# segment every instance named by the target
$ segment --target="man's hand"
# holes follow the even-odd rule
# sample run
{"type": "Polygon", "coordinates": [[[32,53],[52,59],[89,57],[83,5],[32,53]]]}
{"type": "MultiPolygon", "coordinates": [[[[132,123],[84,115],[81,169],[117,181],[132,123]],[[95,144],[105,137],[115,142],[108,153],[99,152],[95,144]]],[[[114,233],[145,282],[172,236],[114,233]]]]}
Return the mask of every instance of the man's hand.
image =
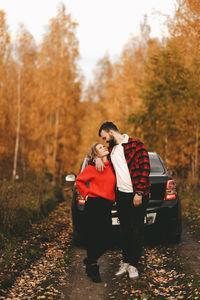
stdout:
{"type": "Polygon", "coordinates": [[[136,207],[141,205],[142,203],[142,196],[141,196],[137,194],[135,194],[133,198],[133,205],[136,207]]]}
{"type": "Polygon", "coordinates": [[[104,170],[105,166],[101,158],[97,157],[95,159],[95,165],[96,169],[98,172],[102,172],[104,170]]]}

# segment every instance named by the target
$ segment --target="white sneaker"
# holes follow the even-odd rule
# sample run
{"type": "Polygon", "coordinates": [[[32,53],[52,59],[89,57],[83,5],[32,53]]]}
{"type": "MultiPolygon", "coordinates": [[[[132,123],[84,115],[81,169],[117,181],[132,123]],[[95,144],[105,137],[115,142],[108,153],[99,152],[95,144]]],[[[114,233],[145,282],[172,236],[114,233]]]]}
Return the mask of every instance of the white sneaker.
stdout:
{"type": "Polygon", "coordinates": [[[120,267],[117,273],[114,274],[117,276],[119,276],[124,274],[128,271],[129,263],[126,263],[122,261],[120,263],[120,267]]]}
{"type": "Polygon", "coordinates": [[[139,276],[139,274],[137,268],[131,265],[129,265],[128,267],[128,271],[127,269],[129,276],[129,278],[134,279],[138,278],[139,276]]]}

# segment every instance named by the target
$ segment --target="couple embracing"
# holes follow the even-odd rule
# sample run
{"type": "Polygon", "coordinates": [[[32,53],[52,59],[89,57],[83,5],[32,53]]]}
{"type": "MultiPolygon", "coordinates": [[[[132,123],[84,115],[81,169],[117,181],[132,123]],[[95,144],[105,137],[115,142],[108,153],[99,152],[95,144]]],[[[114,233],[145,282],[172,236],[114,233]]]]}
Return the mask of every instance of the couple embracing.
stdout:
{"type": "Polygon", "coordinates": [[[88,154],[90,161],[89,165],[77,176],[76,183],[80,194],[86,199],[85,212],[86,216],[87,248],[87,256],[84,260],[87,275],[95,282],[101,282],[101,279],[97,262],[100,257],[107,249],[109,244],[111,225],[111,210],[113,202],[116,201],[120,224],[120,233],[122,253],[122,259],[119,269],[115,275],[118,276],[128,273],[129,278],[135,279],[139,277],[137,266],[142,252],[144,232],[144,219],[149,196],[150,187],[149,180],[150,166],[148,153],[143,144],[140,140],[131,138],[126,134],[121,134],[115,124],[111,122],[104,122],[99,129],[99,136],[110,145],[107,149],[103,144],[97,142],[90,149],[88,154]],[[85,184],[89,181],[89,187],[85,184]]]}

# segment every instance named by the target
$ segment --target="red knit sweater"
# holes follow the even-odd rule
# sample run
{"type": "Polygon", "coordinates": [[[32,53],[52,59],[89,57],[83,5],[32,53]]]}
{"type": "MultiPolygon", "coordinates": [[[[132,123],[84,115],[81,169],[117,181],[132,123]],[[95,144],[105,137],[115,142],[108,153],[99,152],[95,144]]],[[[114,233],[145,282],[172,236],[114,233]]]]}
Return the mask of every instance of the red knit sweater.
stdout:
{"type": "Polygon", "coordinates": [[[109,161],[108,161],[103,164],[105,164],[105,168],[103,172],[98,172],[95,167],[96,166],[90,165],[89,165],[77,176],[76,181],[77,186],[80,193],[84,198],[88,195],[90,197],[99,197],[97,196],[113,201],[115,201],[115,187],[116,179],[109,161]],[[86,184],[89,180],[89,187],[86,186],[86,184]]]}

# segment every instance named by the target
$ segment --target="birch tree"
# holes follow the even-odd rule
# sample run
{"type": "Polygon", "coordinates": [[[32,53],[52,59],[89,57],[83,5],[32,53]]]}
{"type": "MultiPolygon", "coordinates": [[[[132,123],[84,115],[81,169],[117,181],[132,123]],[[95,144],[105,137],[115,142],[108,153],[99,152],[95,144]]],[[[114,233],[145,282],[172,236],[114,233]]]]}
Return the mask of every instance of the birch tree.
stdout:
{"type": "MultiPolygon", "coordinates": [[[[70,170],[76,161],[77,146],[80,135],[79,131],[81,119],[78,117],[80,109],[81,78],[77,63],[79,55],[78,46],[78,42],[75,33],[77,24],[73,22],[71,16],[66,13],[65,5],[61,5],[59,9],[56,17],[51,19],[47,28],[47,31],[41,44],[38,59],[38,72],[36,81],[38,86],[37,101],[37,106],[41,114],[35,118],[39,129],[33,133],[32,139],[39,140],[40,158],[53,175],[53,180],[67,169],[70,170]]],[[[32,160],[37,155],[37,151],[31,154],[32,160]]]]}
{"type": "Polygon", "coordinates": [[[35,42],[33,38],[29,32],[28,32],[22,24],[19,28],[17,37],[15,43],[15,55],[17,59],[17,63],[16,65],[17,71],[16,98],[17,98],[16,105],[16,119],[15,123],[16,129],[16,134],[14,156],[13,175],[13,179],[15,178],[17,171],[17,165],[20,157],[20,162],[22,173],[25,178],[26,172],[26,164],[29,148],[30,150],[29,138],[30,130],[32,125],[30,121],[34,103],[35,91],[35,87],[34,80],[36,65],[36,47],[35,42]]]}
{"type": "MultiPolygon", "coordinates": [[[[8,64],[10,57],[11,48],[10,37],[7,24],[6,21],[6,16],[4,11],[0,10],[0,164],[1,166],[1,161],[6,160],[8,160],[10,153],[7,148],[8,144],[7,129],[8,131],[8,122],[9,106],[7,98],[7,78],[8,80],[7,74],[7,70],[8,64]]],[[[5,172],[1,172],[2,174],[5,172]]]]}

